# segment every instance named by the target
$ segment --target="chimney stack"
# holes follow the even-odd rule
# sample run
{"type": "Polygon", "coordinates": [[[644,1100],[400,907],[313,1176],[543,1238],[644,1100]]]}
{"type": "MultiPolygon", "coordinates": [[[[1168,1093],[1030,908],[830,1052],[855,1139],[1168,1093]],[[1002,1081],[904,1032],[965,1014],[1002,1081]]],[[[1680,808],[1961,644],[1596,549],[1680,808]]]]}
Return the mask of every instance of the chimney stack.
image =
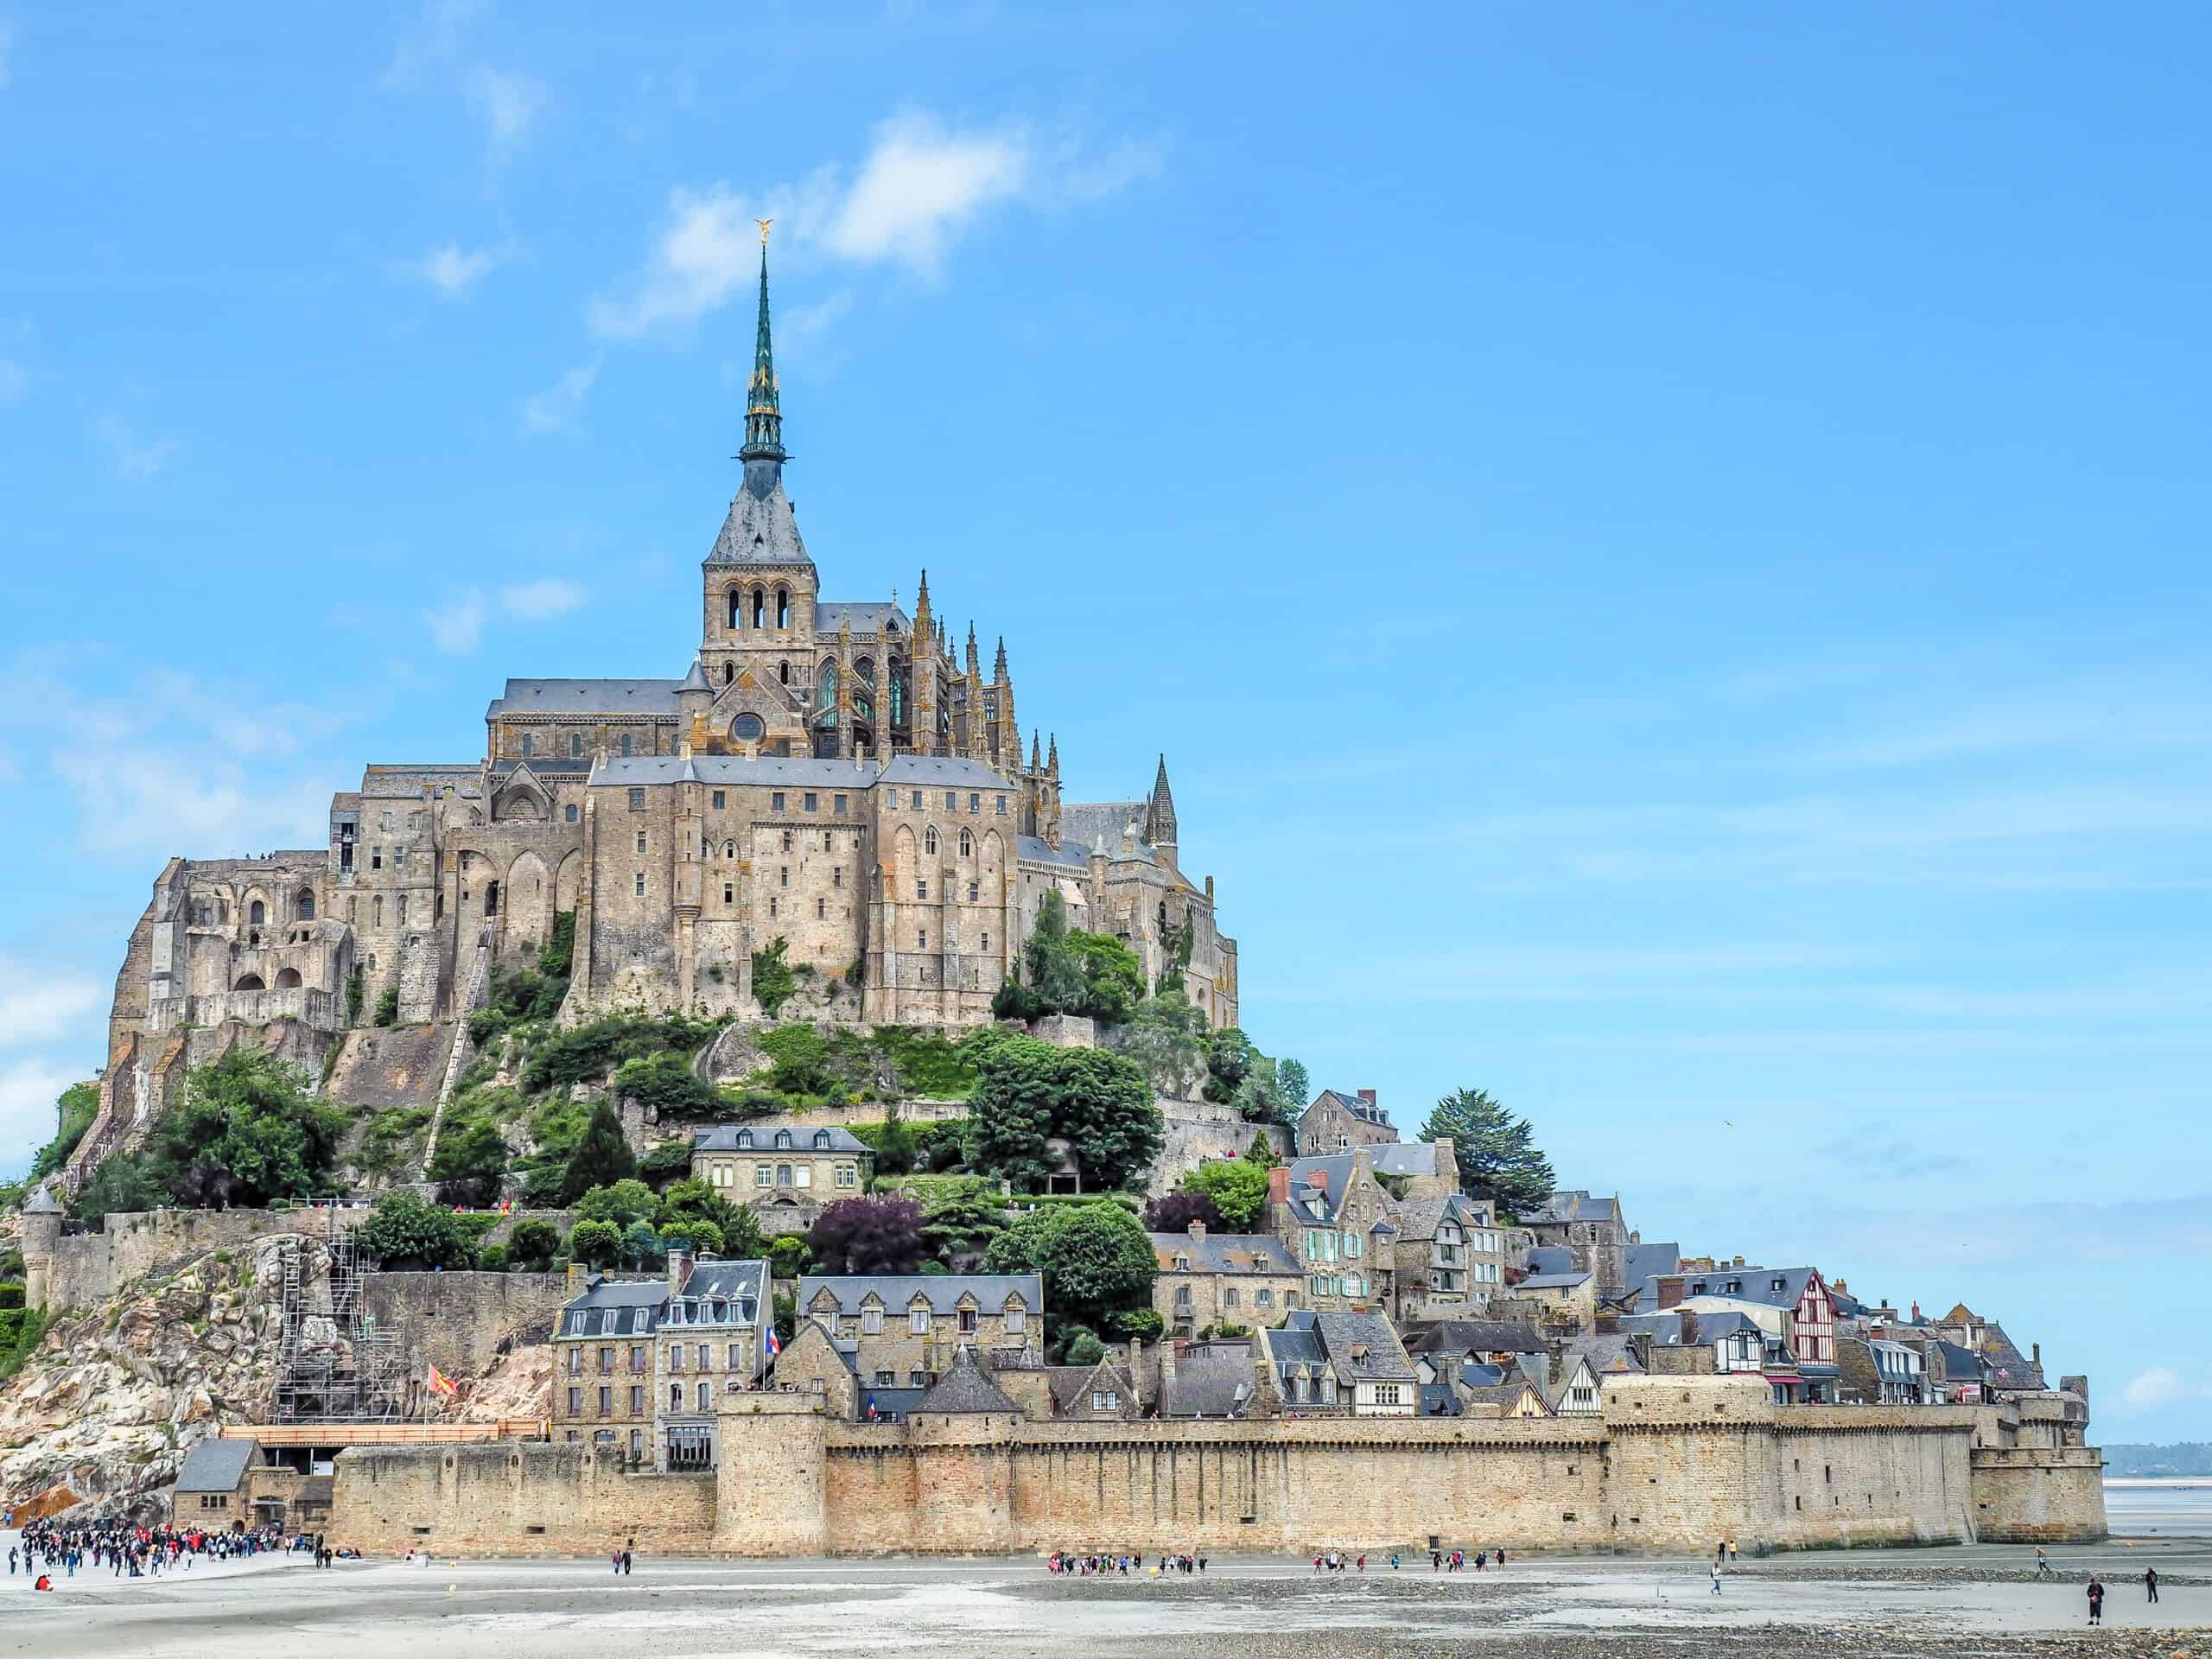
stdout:
{"type": "Polygon", "coordinates": [[[1208,1230],[1206,1224],[1202,1220],[1193,1219],[1188,1224],[1187,1231],[1190,1236],[1195,1241],[1202,1241],[1206,1237],[1208,1230]]]}
{"type": "Polygon", "coordinates": [[[671,1295],[681,1294],[693,1263],[693,1254],[687,1242],[680,1247],[670,1249],[668,1258],[668,1287],[671,1295]]]}
{"type": "Polygon", "coordinates": [[[1268,1172],[1268,1201],[1273,1204],[1286,1205],[1289,1202],[1290,1171],[1286,1165],[1271,1166],[1268,1172]]]}
{"type": "Polygon", "coordinates": [[[1357,1092],[1359,1098],[1364,1104],[1372,1107],[1377,1105],[1377,1093],[1375,1088],[1359,1088],[1357,1092]]]}

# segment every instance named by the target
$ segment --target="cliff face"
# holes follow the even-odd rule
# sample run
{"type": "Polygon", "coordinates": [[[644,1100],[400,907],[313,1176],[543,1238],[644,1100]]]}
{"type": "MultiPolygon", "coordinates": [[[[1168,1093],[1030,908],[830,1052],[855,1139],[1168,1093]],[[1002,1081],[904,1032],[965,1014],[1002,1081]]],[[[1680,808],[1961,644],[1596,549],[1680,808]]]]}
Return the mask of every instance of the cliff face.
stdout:
{"type": "Polygon", "coordinates": [[[0,1501],[42,1514],[84,1502],[92,1512],[166,1513],[166,1494],[188,1448],[221,1422],[265,1421],[273,1398],[281,1316],[281,1259],[287,1241],[267,1236],[242,1247],[209,1251],[168,1272],[139,1281],[92,1309],[56,1320],[31,1362],[0,1390],[0,1501]]]}

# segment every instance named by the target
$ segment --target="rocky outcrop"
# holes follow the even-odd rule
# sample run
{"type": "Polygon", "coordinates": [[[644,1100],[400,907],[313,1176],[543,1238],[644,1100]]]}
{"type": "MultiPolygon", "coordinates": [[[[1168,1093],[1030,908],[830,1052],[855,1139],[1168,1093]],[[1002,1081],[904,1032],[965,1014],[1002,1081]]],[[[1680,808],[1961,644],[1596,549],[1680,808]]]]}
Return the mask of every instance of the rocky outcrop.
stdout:
{"type": "Polygon", "coordinates": [[[283,1256],[292,1248],[321,1257],[321,1243],[279,1235],[199,1255],[171,1271],[137,1281],[102,1305],[56,1320],[26,1368],[0,1391],[0,1501],[50,1510],[78,1499],[100,1511],[151,1516],[166,1511],[166,1494],[188,1448],[221,1423],[267,1421],[275,1389],[280,1336],[283,1256]]]}

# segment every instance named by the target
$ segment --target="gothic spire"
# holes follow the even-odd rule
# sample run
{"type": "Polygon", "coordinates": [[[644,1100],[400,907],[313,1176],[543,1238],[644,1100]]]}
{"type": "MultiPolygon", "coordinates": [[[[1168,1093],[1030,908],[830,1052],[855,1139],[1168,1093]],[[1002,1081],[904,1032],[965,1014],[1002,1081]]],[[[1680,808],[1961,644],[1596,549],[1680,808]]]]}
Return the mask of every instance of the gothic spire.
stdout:
{"type": "Polygon", "coordinates": [[[1176,817],[1163,754],[1160,758],[1155,781],[1147,806],[1144,838],[1148,846],[1173,846],[1178,842],[1176,817]]]}
{"type": "Polygon", "coordinates": [[[994,680],[995,683],[1004,683],[1008,678],[1008,663],[1002,634],[997,641],[994,680]]]}
{"type": "Polygon", "coordinates": [[[1040,745],[1040,734],[1033,728],[1033,739],[1029,766],[1030,772],[1033,774],[1041,772],[1040,745]]]}
{"type": "Polygon", "coordinates": [[[766,252],[769,220],[759,220],[761,231],[761,254],[754,365],[748,389],[745,443],[737,458],[747,462],[766,461],[780,464],[787,457],[782,443],[779,385],[772,364],[766,252]]]}

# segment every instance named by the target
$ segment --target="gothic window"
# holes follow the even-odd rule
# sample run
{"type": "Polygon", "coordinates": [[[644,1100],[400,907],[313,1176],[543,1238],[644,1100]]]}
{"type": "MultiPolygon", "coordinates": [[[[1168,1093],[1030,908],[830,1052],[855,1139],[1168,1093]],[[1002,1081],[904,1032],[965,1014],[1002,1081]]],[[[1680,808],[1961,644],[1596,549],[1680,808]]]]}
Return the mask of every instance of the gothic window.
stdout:
{"type": "Polygon", "coordinates": [[[372,897],[372,926],[379,930],[383,925],[383,898],[381,894],[372,897]]]}
{"type": "Polygon", "coordinates": [[[755,588],[751,594],[752,626],[757,630],[766,627],[766,597],[764,589],[755,588]]]}
{"type": "Polygon", "coordinates": [[[925,852],[934,855],[938,850],[938,839],[935,828],[931,827],[925,830],[925,852]]]}
{"type": "Polygon", "coordinates": [[[578,805],[571,802],[564,807],[564,821],[572,823],[579,821],[580,812],[578,805]]]}
{"type": "Polygon", "coordinates": [[[312,890],[303,888],[296,894],[296,918],[302,921],[313,921],[315,917],[315,898],[312,890]]]}
{"type": "Polygon", "coordinates": [[[817,703],[819,709],[824,711],[821,723],[834,724],[839,690],[839,674],[835,662],[825,662],[822,666],[817,677],[817,703]]]}
{"type": "Polygon", "coordinates": [[[776,627],[780,631],[790,627],[791,596],[788,589],[779,587],[776,592],[776,627]]]}
{"type": "Polygon", "coordinates": [[[580,732],[571,732],[569,739],[569,759],[582,759],[583,752],[583,737],[580,732]]]}
{"type": "Polygon", "coordinates": [[[788,685],[791,680],[790,665],[787,662],[779,664],[779,677],[781,683],[788,685]]]}
{"type": "Polygon", "coordinates": [[[530,758],[534,755],[534,739],[532,734],[526,733],[522,735],[520,753],[524,758],[530,758]]]}
{"type": "Polygon", "coordinates": [[[727,597],[728,627],[733,631],[741,630],[743,624],[741,589],[734,588],[728,591],[727,597]]]}
{"type": "Polygon", "coordinates": [[[733,738],[740,741],[759,741],[765,734],[765,722],[759,715],[747,712],[735,716],[731,728],[733,738]]]}
{"type": "Polygon", "coordinates": [[[964,858],[973,856],[973,842],[970,832],[964,828],[960,830],[958,840],[958,847],[959,855],[964,858]]]}
{"type": "Polygon", "coordinates": [[[889,686],[890,717],[893,725],[904,723],[906,719],[906,671],[904,665],[893,660],[890,665],[888,676],[889,686]]]}
{"type": "Polygon", "coordinates": [[[874,711],[872,699],[864,693],[856,693],[854,697],[853,704],[856,718],[865,721],[872,721],[874,717],[874,711]]]}
{"type": "Polygon", "coordinates": [[[249,907],[248,920],[249,924],[257,925],[264,924],[265,920],[265,906],[263,901],[257,899],[251,902],[249,907]]]}
{"type": "Polygon", "coordinates": [[[620,750],[622,755],[627,757],[632,753],[632,734],[626,732],[620,735],[620,750]]]}

